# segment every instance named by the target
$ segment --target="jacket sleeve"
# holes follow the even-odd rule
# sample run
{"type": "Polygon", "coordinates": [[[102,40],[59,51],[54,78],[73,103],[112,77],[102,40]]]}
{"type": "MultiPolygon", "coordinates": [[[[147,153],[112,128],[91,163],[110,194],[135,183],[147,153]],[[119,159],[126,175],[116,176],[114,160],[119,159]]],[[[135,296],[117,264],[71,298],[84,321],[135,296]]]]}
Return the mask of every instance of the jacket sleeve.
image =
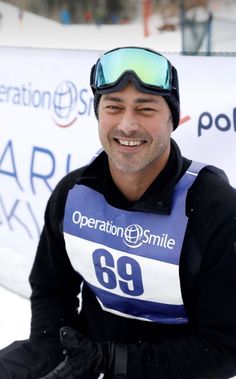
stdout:
{"type": "Polygon", "coordinates": [[[76,328],[77,324],[79,300],[77,296],[80,290],[80,276],[73,270],[66,252],[62,230],[62,222],[64,211],[64,207],[69,186],[73,184],[74,178],[74,174],[70,174],[68,178],[61,181],[53,192],[48,202],[45,213],[45,221],[39,242],[33,266],[29,278],[32,290],[31,299],[31,308],[32,312],[31,325],[30,341],[32,348],[36,353],[38,365],[44,367],[47,361],[47,370],[51,369],[63,359],[62,348],[59,337],[59,329],[63,326],[67,325],[76,328]]]}

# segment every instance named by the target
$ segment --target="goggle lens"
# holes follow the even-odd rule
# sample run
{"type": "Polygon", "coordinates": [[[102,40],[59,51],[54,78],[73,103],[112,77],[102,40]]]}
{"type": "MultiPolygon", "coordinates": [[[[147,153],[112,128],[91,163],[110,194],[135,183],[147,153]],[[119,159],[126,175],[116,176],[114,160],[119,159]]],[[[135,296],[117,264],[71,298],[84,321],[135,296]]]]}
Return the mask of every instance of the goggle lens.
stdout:
{"type": "Polygon", "coordinates": [[[97,90],[101,89],[101,90],[112,86],[116,84],[125,72],[133,72],[144,85],[154,87],[158,87],[158,89],[167,90],[171,91],[171,68],[168,60],[163,56],[149,50],[138,48],[122,48],[113,50],[103,55],[96,64],[95,69],[92,86],[97,90]]]}

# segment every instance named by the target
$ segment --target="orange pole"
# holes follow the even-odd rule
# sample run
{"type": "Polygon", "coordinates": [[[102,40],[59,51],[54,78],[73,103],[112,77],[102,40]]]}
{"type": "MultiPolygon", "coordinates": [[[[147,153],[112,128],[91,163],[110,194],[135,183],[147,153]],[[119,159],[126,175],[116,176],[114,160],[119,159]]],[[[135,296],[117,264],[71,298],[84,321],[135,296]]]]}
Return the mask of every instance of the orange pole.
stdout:
{"type": "Polygon", "coordinates": [[[144,33],[144,37],[146,37],[150,34],[148,26],[148,22],[151,12],[151,0],[143,0],[143,19],[144,33]]]}

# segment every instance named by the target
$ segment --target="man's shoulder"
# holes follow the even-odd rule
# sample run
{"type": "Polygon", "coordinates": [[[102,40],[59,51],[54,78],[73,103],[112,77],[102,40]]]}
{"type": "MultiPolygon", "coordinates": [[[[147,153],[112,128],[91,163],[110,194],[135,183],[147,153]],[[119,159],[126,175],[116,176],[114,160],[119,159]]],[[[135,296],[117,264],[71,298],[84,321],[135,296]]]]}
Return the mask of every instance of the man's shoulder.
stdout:
{"type": "Polygon", "coordinates": [[[227,175],[224,170],[218,167],[211,165],[205,165],[200,172],[196,181],[198,186],[200,190],[206,191],[207,192],[203,192],[208,196],[209,196],[213,195],[217,197],[219,196],[221,197],[223,193],[226,193],[231,194],[232,198],[236,198],[236,189],[231,185],[227,176],[227,175]]]}
{"type": "Polygon", "coordinates": [[[85,170],[88,166],[89,165],[85,165],[70,172],[60,179],[56,186],[54,191],[62,190],[63,188],[65,189],[69,189],[74,186],[79,179],[82,175],[85,170]]]}
{"type": "Polygon", "coordinates": [[[214,214],[214,207],[224,209],[230,211],[236,211],[236,189],[232,187],[228,180],[227,176],[223,170],[217,167],[210,165],[205,165],[200,171],[194,183],[189,191],[188,198],[190,204],[196,208],[202,209],[203,211],[204,208],[210,210],[210,208],[214,214]]]}
{"type": "Polygon", "coordinates": [[[66,200],[68,193],[74,186],[79,180],[79,179],[83,173],[87,166],[83,166],[83,167],[78,168],[70,172],[60,179],[54,189],[50,197],[49,202],[51,206],[57,208],[57,207],[62,208],[66,200]]]}

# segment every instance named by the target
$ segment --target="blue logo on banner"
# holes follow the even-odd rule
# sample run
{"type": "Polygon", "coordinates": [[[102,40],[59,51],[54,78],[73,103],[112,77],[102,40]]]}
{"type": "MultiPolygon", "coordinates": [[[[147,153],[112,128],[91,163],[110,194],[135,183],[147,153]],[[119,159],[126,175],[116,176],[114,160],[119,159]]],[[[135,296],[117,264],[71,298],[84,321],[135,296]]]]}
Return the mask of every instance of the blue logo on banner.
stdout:
{"type": "Polygon", "coordinates": [[[73,82],[69,81],[64,81],[59,84],[56,89],[54,93],[53,106],[54,112],[57,119],[55,121],[57,125],[62,126],[68,126],[72,124],[78,118],[75,115],[75,110],[78,98],[77,88],[73,82]]]}

